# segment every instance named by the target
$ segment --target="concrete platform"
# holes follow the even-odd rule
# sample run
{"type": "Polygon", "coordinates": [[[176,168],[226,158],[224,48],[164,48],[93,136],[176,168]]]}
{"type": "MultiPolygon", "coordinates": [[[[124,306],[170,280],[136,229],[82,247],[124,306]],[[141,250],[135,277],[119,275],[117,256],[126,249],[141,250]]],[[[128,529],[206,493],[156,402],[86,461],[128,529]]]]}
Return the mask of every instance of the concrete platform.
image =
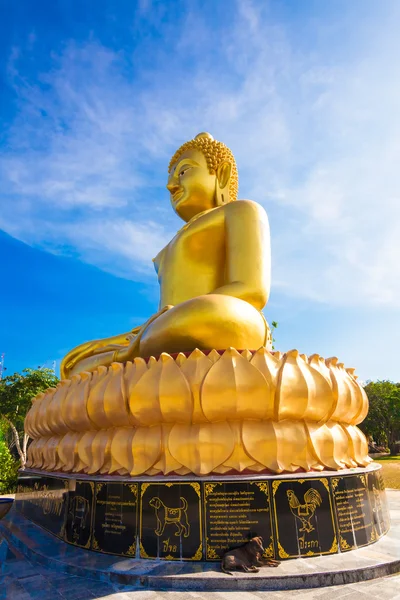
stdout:
{"type": "Polygon", "coordinates": [[[103,555],[73,547],[59,540],[25,519],[13,510],[0,523],[0,535],[6,540],[13,551],[22,553],[32,562],[59,572],[119,585],[128,585],[130,589],[143,590],[206,591],[241,590],[245,591],[294,590],[349,584],[380,578],[400,572],[400,491],[387,490],[393,526],[388,534],[373,545],[343,554],[286,561],[276,569],[264,568],[257,574],[236,573],[234,577],[221,573],[218,563],[188,563],[127,559],[103,555]]]}

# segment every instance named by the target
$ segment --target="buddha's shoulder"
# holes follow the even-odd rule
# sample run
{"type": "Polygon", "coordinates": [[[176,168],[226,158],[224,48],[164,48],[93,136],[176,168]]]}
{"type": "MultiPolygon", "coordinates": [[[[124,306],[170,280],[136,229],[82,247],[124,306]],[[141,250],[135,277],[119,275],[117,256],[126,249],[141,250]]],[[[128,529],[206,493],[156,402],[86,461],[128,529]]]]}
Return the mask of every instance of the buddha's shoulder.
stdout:
{"type": "Polygon", "coordinates": [[[251,200],[243,199],[244,200],[239,200],[228,203],[224,207],[227,216],[232,214],[232,217],[238,216],[244,217],[248,216],[254,218],[260,218],[264,220],[268,218],[265,210],[260,204],[256,202],[251,200]]]}

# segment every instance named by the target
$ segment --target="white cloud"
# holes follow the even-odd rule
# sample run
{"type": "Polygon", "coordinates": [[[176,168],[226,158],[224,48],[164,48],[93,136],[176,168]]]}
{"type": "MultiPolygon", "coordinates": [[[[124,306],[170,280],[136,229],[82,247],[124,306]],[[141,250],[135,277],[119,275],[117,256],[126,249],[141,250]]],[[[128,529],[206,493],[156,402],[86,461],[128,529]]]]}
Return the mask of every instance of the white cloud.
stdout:
{"type": "Polygon", "coordinates": [[[149,275],[154,276],[154,267],[151,261],[156,255],[171,238],[171,231],[166,231],[162,224],[151,221],[143,222],[134,222],[123,219],[117,219],[105,222],[96,220],[69,225],[62,230],[66,239],[79,250],[83,258],[91,262],[98,262],[100,256],[102,261],[101,266],[118,274],[128,278],[139,272],[144,276],[149,275]],[[104,257],[104,248],[108,250],[104,257]]]}
{"type": "Polygon", "coordinates": [[[52,69],[40,76],[40,83],[27,81],[19,66],[24,49],[14,49],[9,70],[18,99],[19,114],[10,131],[11,148],[2,159],[1,182],[8,202],[0,221],[0,226],[19,238],[60,251],[64,245],[75,248],[83,259],[126,276],[145,277],[149,260],[178,227],[178,221],[169,213],[167,195],[163,189],[166,165],[176,145],[205,128],[232,147],[237,158],[241,180],[241,195],[262,202],[270,213],[272,226],[274,279],[283,293],[341,305],[400,306],[400,171],[397,164],[400,148],[400,67],[398,61],[400,42],[395,24],[396,3],[355,21],[350,38],[340,38],[341,14],[336,14],[336,23],[315,20],[306,24],[301,43],[289,27],[273,21],[268,9],[248,1],[238,3],[234,25],[216,32],[187,7],[191,34],[178,29],[169,41],[169,54],[155,56],[154,67],[143,75],[123,52],[115,52],[94,42],[81,46],[69,43],[61,56],[54,56],[52,69]],[[306,38],[313,27],[324,32],[313,46],[307,47],[306,38]],[[193,59],[186,71],[170,59],[178,49],[183,60],[193,59]]]}

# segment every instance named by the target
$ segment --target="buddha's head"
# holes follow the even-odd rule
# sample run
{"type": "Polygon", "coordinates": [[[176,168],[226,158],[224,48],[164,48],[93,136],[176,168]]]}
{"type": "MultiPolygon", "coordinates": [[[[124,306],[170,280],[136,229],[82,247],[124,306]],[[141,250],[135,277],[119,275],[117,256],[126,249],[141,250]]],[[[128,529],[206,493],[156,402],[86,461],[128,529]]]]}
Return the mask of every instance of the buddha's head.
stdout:
{"type": "Polygon", "coordinates": [[[167,187],[171,195],[171,203],[175,211],[183,220],[188,221],[194,216],[199,213],[237,199],[238,185],[238,174],[235,160],[231,151],[221,142],[216,141],[209,133],[200,133],[193,139],[183,144],[176,152],[170,161],[167,187]]]}

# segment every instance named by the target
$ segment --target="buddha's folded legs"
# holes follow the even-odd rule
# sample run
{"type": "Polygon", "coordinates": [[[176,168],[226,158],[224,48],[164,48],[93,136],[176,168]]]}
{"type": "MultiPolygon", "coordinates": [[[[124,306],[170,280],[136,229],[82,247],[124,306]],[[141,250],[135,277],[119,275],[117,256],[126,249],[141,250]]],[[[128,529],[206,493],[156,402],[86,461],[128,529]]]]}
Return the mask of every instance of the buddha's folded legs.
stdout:
{"type": "Polygon", "coordinates": [[[141,336],[139,352],[142,357],[158,355],[162,352],[174,353],[191,351],[196,348],[203,350],[212,349],[224,349],[230,347],[234,347],[238,349],[257,349],[266,343],[268,326],[263,316],[258,310],[248,303],[235,297],[217,294],[210,294],[197,297],[175,306],[162,314],[148,326],[141,336]]]}
{"type": "Polygon", "coordinates": [[[257,349],[266,344],[269,329],[262,314],[250,304],[236,297],[219,294],[211,294],[197,297],[172,307],[165,307],[144,325],[130,332],[104,340],[98,340],[81,345],[74,349],[64,358],[61,369],[62,377],[66,378],[83,371],[92,371],[101,365],[108,366],[114,361],[123,362],[139,356],[145,358],[158,355],[164,352],[170,353],[189,352],[197,348],[204,350],[233,348],[242,349],[257,349]]]}

